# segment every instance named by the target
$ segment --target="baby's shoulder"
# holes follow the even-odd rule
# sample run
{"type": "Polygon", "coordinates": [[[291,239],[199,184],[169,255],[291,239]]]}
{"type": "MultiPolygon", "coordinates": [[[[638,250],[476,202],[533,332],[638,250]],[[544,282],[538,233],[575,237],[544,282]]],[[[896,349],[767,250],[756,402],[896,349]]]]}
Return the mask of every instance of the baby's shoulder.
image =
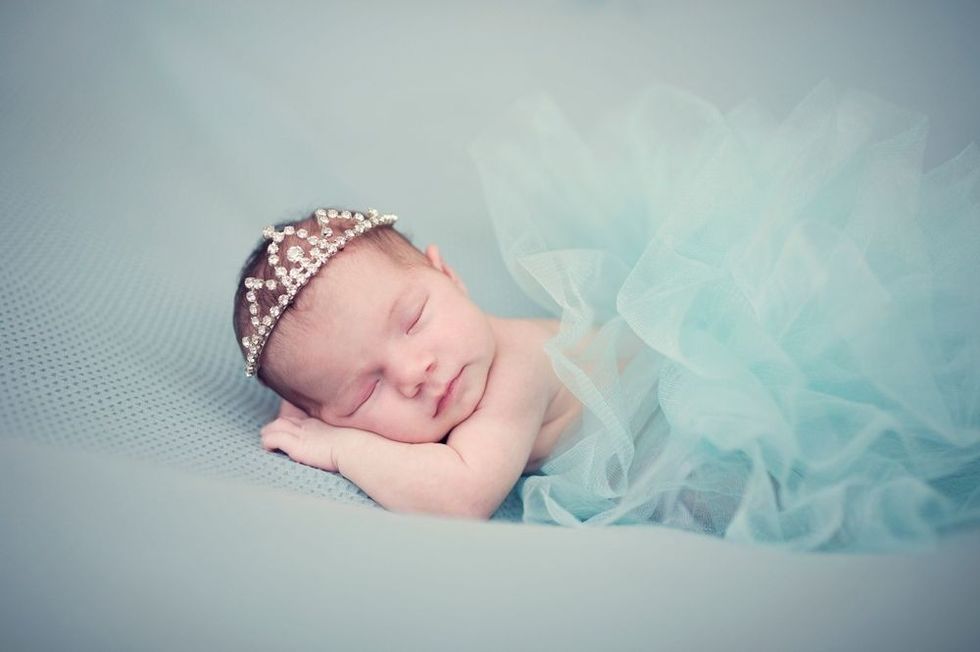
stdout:
{"type": "Polygon", "coordinates": [[[544,350],[544,343],[557,332],[557,322],[551,323],[547,320],[514,319],[510,320],[499,320],[495,327],[497,339],[497,347],[481,409],[487,414],[501,412],[512,415],[516,411],[538,411],[546,408],[551,392],[551,364],[544,350]]]}

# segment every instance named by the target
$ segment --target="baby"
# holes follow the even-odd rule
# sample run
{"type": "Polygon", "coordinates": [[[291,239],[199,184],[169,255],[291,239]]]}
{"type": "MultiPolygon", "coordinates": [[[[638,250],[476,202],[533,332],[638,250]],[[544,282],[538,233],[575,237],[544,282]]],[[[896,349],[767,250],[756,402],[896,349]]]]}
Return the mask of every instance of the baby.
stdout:
{"type": "Polygon", "coordinates": [[[234,326],[248,363],[246,370],[283,398],[279,416],[261,430],[263,448],[282,451],[294,461],[344,475],[386,509],[489,519],[522,475],[540,468],[561,435],[581,414],[581,404],[558,379],[542,347],[559,329],[554,320],[506,319],[486,314],[473,303],[464,284],[433,244],[423,253],[392,227],[396,216],[321,209],[305,219],[265,228],[264,238],[244,266],[234,309],[234,326]]]}

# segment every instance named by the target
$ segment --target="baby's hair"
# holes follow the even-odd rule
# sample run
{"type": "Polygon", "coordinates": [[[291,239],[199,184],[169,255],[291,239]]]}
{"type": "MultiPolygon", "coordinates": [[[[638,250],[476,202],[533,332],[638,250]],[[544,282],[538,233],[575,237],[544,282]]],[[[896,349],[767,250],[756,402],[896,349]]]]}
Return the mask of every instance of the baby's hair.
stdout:
{"type": "MultiPolygon", "coordinates": [[[[271,241],[262,237],[249,255],[239,275],[233,310],[233,326],[239,350],[245,360],[245,353],[240,344],[242,338],[254,332],[251,322],[250,304],[245,296],[248,291],[244,284],[246,278],[275,279],[274,267],[269,265],[267,248],[271,241]]],[[[361,247],[370,247],[384,254],[393,262],[402,267],[410,267],[424,264],[427,258],[407,237],[390,225],[380,225],[356,237],[347,244],[346,250],[355,250],[361,247]]],[[[309,412],[312,407],[308,398],[263,371],[261,364],[255,376],[262,385],[270,388],[282,397],[309,412]]],[[[293,226],[296,230],[305,229],[312,234],[318,234],[321,229],[313,212],[299,220],[287,220],[274,225],[275,231],[282,232],[285,226],[293,226]]],[[[277,304],[277,297],[275,292],[259,292],[255,299],[261,314],[267,314],[270,308],[277,304]]],[[[286,235],[278,247],[283,252],[293,245],[299,245],[305,250],[309,246],[295,235],[286,235]]],[[[332,220],[330,226],[337,233],[349,227],[343,220],[332,220]]],[[[329,274],[330,261],[309,282],[314,283],[319,275],[329,274]]],[[[293,304],[288,310],[293,310],[304,296],[304,289],[300,290],[293,304]]],[[[337,255],[346,256],[346,251],[337,255]]],[[[350,220],[351,227],[355,221],[350,220]]]]}

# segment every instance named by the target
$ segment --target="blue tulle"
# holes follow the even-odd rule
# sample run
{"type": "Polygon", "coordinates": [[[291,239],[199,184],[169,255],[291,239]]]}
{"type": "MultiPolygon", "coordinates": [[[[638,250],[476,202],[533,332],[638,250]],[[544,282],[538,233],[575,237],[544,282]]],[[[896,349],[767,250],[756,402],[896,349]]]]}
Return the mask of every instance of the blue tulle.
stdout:
{"type": "Polygon", "coordinates": [[[579,135],[548,96],[524,99],[471,146],[505,262],[523,291],[561,320],[561,331],[547,346],[556,372],[587,408],[580,424],[565,436],[539,473],[523,478],[519,486],[526,521],[573,525],[651,524],[695,530],[735,541],[804,550],[895,551],[929,546],[945,535],[980,524],[980,250],[980,151],[975,144],[927,173],[921,164],[929,125],[924,117],[860,92],[841,92],[825,81],[781,122],[751,101],[726,113],[682,90],[653,85],[634,101],[610,111],[588,137],[579,135]],[[580,346],[593,327],[598,331],[587,347],[580,346]]]}

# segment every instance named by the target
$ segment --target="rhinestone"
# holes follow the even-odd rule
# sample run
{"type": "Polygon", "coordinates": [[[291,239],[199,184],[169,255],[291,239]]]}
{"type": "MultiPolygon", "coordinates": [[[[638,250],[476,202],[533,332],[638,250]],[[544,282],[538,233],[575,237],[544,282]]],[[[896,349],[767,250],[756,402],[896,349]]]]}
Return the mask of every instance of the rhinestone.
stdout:
{"type": "Polygon", "coordinates": [[[294,262],[302,258],[303,254],[302,248],[298,246],[291,246],[287,251],[287,259],[294,262]]]}
{"type": "Polygon", "coordinates": [[[314,215],[319,219],[323,219],[328,217],[327,211],[323,208],[319,208],[315,210],[314,215]]]}
{"type": "Polygon", "coordinates": [[[295,231],[294,227],[292,226],[288,226],[284,227],[283,232],[286,235],[293,235],[295,231]]]}
{"type": "Polygon", "coordinates": [[[355,212],[357,213],[354,213],[354,219],[359,222],[365,220],[364,215],[359,212],[355,212]]]}
{"type": "Polygon", "coordinates": [[[358,234],[363,234],[365,230],[365,227],[363,223],[359,223],[355,226],[354,231],[358,234]]]}
{"type": "Polygon", "coordinates": [[[277,266],[275,272],[277,276],[283,276],[287,274],[285,267],[281,266],[277,266]]]}
{"type": "Polygon", "coordinates": [[[249,302],[253,302],[256,300],[256,296],[254,292],[250,291],[246,293],[246,298],[249,302]]]}
{"type": "Polygon", "coordinates": [[[251,322],[253,326],[259,326],[261,322],[260,321],[258,317],[251,317],[251,322]]]}
{"type": "Polygon", "coordinates": [[[274,227],[270,226],[266,226],[263,230],[263,236],[267,239],[272,239],[275,233],[274,227]]]}
{"type": "Polygon", "coordinates": [[[266,326],[270,326],[272,323],[272,318],[267,315],[262,318],[262,323],[266,326]]]}
{"type": "Polygon", "coordinates": [[[266,326],[262,325],[259,325],[257,330],[260,335],[263,334],[265,334],[266,330],[266,326]]]}
{"type": "Polygon", "coordinates": [[[336,218],[338,217],[338,213],[336,209],[329,209],[327,212],[328,217],[331,218],[336,218]]]}
{"type": "Polygon", "coordinates": [[[258,311],[258,306],[254,303],[249,306],[249,308],[250,314],[255,315],[257,315],[258,311]]]}
{"type": "Polygon", "coordinates": [[[328,256],[331,256],[336,254],[338,250],[337,245],[330,243],[327,248],[327,252],[328,256]]]}
{"type": "Polygon", "coordinates": [[[273,306],[270,310],[270,314],[274,317],[278,317],[281,313],[281,309],[277,306],[273,306]]]}
{"type": "Polygon", "coordinates": [[[332,229],[328,228],[327,228],[323,230],[322,236],[326,238],[327,238],[333,235],[333,233],[332,229]]]}
{"type": "Polygon", "coordinates": [[[319,242],[319,238],[315,235],[312,235],[308,237],[308,241],[311,245],[315,245],[319,242]]]}
{"type": "Polygon", "coordinates": [[[282,242],[284,235],[279,232],[275,232],[273,236],[273,240],[277,243],[282,242]]]}
{"type": "Polygon", "coordinates": [[[350,219],[351,217],[351,212],[348,210],[343,210],[340,215],[344,219],[350,219]]]}
{"type": "Polygon", "coordinates": [[[289,302],[289,298],[288,294],[284,294],[279,296],[278,301],[279,305],[285,307],[289,302]]]}
{"type": "Polygon", "coordinates": [[[344,235],[348,241],[352,239],[355,235],[354,231],[350,229],[348,229],[344,231],[344,235]]]}
{"type": "Polygon", "coordinates": [[[242,338],[241,342],[242,342],[243,347],[248,347],[249,345],[249,337],[247,336],[242,338]]]}
{"type": "Polygon", "coordinates": [[[270,254],[276,254],[278,251],[278,245],[275,243],[271,243],[267,248],[267,252],[270,254]]]}
{"type": "Polygon", "coordinates": [[[271,255],[268,260],[271,265],[278,265],[280,261],[280,258],[276,255],[271,255]]]}
{"type": "Polygon", "coordinates": [[[296,231],[296,235],[301,239],[306,239],[308,235],[308,231],[305,229],[300,229],[296,231]]]}

